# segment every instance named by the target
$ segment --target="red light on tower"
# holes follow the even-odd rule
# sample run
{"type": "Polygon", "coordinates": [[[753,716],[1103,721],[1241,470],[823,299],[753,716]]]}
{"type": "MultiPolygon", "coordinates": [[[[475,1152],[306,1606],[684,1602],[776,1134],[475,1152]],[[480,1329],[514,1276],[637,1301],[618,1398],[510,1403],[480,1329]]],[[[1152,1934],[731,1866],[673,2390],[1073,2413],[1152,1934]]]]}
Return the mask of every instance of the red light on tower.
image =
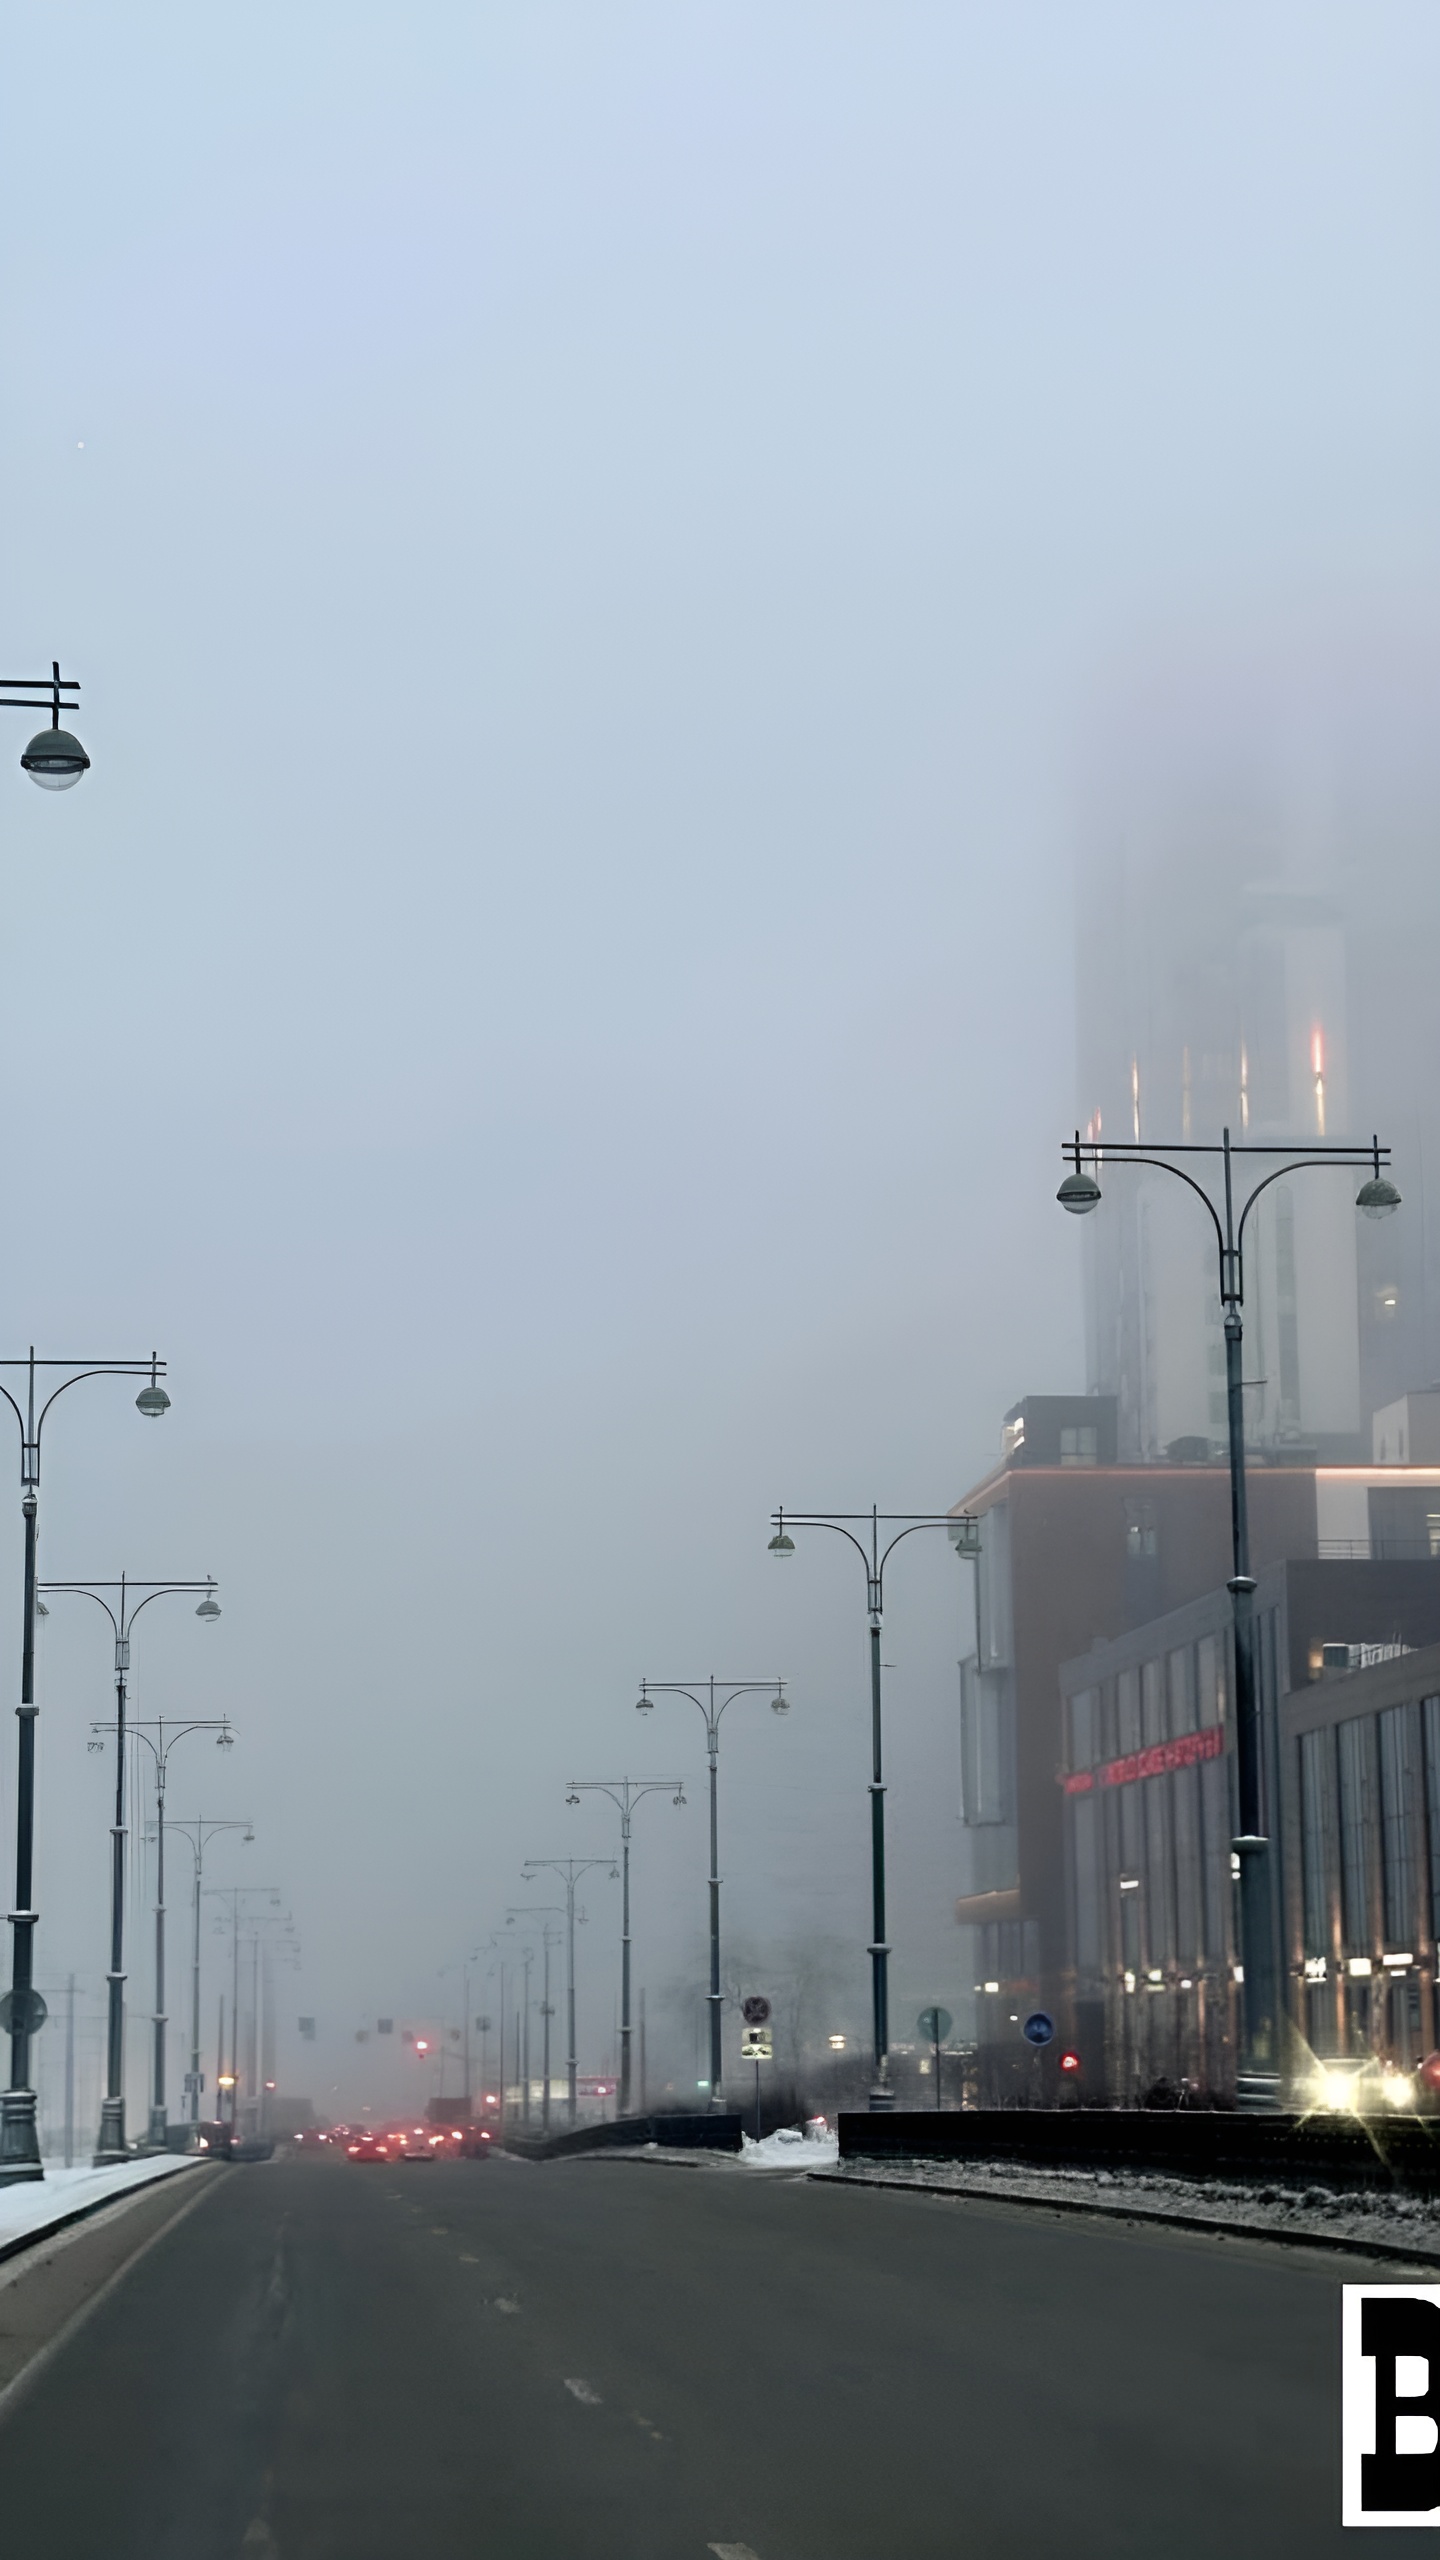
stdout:
{"type": "Polygon", "coordinates": [[[1072,2078],[1078,2076],[1081,2068],[1080,2056],[1072,2049],[1066,2049],[1059,2058],[1059,2067],[1062,2074],[1072,2078]]]}
{"type": "Polygon", "coordinates": [[[415,2050],[418,2054],[425,2055],[429,2049],[429,2040],[419,2036],[415,2040],[415,2050]]]}

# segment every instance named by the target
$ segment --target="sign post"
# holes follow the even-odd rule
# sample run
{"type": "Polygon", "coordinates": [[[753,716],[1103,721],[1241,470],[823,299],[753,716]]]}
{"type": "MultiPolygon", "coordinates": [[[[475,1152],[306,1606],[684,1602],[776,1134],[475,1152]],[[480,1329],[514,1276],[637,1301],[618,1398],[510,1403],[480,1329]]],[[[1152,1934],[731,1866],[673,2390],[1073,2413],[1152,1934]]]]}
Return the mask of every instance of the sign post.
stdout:
{"type": "Polygon", "coordinates": [[[942,2103],[940,2065],[940,2050],[942,2042],[951,2031],[953,2021],[950,2014],[936,2004],[923,2009],[917,2021],[917,2030],[921,2037],[932,2044],[935,2081],[935,2108],[940,2111],[942,2103]]]}
{"type": "Polygon", "coordinates": [[[755,2111],[756,2141],[761,2138],[760,2065],[773,2061],[773,2033],[770,2025],[771,2003],[762,1995],[751,1995],[742,2002],[742,2014],[745,2024],[741,2047],[741,2060],[754,2062],[755,2070],[755,2111]]]}

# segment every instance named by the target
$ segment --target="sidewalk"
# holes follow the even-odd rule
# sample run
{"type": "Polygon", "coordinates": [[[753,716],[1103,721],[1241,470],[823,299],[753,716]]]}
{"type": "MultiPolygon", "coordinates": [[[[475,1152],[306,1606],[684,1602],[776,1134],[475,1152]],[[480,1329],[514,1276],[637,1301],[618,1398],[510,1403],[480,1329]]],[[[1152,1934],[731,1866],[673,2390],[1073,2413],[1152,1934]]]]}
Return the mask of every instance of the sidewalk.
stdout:
{"type": "Polygon", "coordinates": [[[122,2196],[203,2163],[203,2155],[159,2154],[102,2168],[89,2166],[47,2167],[44,2180],[0,2187],[0,2260],[11,2257],[47,2233],[99,2211],[122,2196]]]}

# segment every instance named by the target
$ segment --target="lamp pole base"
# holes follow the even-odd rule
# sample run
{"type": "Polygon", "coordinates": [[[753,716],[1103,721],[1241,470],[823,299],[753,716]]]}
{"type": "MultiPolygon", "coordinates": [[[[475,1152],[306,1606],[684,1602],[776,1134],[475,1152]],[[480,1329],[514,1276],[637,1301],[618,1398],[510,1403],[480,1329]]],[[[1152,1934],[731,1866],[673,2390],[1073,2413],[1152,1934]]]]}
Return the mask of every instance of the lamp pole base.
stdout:
{"type": "Polygon", "coordinates": [[[868,2093],[868,2111],[873,2114],[893,2112],[895,2105],[895,2090],[889,2079],[887,2075],[873,2083],[868,2093]]]}
{"type": "Polygon", "coordinates": [[[35,2091],[10,2089],[0,2094],[0,2186],[16,2183],[42,2181],[44,2176],[38,2148],[37,2099],[35,2091]]]}
{"type": "Polygon", "coordinates": [[[99,2136],[92,2164],[97,2167],[116,2164],[129,2158],[125,2136],[124,2099],[117,2096],[108,2096],[103,2100],[99,2136]]]}
{"type": "Polygon", "coordinates": [[[147,2136],[150,2149],[164,2152],[168,2147],[168,2117],[165,2108],[152,2106],[149,2113],[148,2132],[147,2136]]]}

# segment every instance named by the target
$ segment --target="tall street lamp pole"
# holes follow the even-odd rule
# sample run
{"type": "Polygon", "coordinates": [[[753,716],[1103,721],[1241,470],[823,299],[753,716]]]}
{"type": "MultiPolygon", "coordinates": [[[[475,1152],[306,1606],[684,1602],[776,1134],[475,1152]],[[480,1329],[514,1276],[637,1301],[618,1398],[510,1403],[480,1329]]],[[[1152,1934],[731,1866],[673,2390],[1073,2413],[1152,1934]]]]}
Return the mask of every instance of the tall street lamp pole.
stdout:
{"type": "Polygon", "coordinates": [[[61,1394],[91,1376],[145,1379],[135,1402],[146,1418],[160,1418],[171,1402],[160,1380],[166,1365],[153,1355],[147,1360],[37,1360],[32,1346],[26,1359],[0,1361],[0,1370],[21,1369],[26,1375],[18,1397],[0,1381],[0,1396],[15,1416],[21,1437],[22,1512],[25,1524],[16,1819],[16,1902],[9,1916],[13,1931],[9,2086],[0,2100],[0,2185],[41,2180],[35,2093],[30,2084],[30,2043],[35,2024],[34,1933],[39,1916],[32,1906],[35,1803],[35,1640],[37,1609],[37,1533],[41,1446],[45,1419],[61,1394]],[[64,1373],[52,1385],[49,1372],[64,1373]]]}
{"type": "Polygon", "coordinates": [[[720,1960],[720,1876],[718,1862],[718,1758],[720,1721],[726,1708],[739,1696],[753,1694],[769,1695],[774,1714],[782,1717],[791,1707],[783,1679],[734,1681],[709,1678],[689,1684],[641,1682],[635,1711],[648,1715],[659,1695],[678,1695],[688,1699],[699,1708],[706,1723],[709,1788],[709,1924],[710,1986],[708,1995],[709,2039],[709,2080],[707,2106],[712,2111],[721,2107],[722,2049],[722,2007],[720,1960]]]}
{"type": "Polygon", "coordinates": [[[602,1792],[615,1804],[621,1816],[622,1867],[621,2070],[618,2114],[623,2117],[630,2112],[632,2077],[630,1882],[631,1825],[634,1806],[650,1792],[669,1792],[676,1807],[685,1805],[682,1780],[636,1782],[624,1777],[616,1782],[570,1782],[565,1802],[577,1806],[584,1792],[602,1792]]]}
{"type": "MultiPolygon", "coordinates": [[[[542,2132],[548,2132],[550,2122],[551,2022],[554,2012],[550,1996],[551,1984],[550,1959],[552,1947],[560,1944],[560,1932],[550,1930],[547,1919],[542,1927],[542,2071],[541,2122],[542,2132]]],[[[507,1923],[526,1914],[564,1914],[566,1905],[513,1906],[507,1913],[507,1923]]]]}
{"type": "Polygon", "coordinates": [[[871,1839],[872,1887],[872,1937],[869,1947],[872,1969],[872,2026],[874,2077],[868,2100],[870,2112],[889,2112],[895,2104],[888,2059],[888,1957],[891,1950],[886,1937],[886,1890],[882,1732],[881,1634],[885,1566],[897,1545],[921,1529],[937,1528],[947,1531],[962,1557],[973,1558],[978,1552],[978,1523],[963,1515],[881,1515],[874,1509],[868,1514],[820,1515],[781,1511],[771,1515],[775,1530],[768,1551],[781,1558],[793,1555],[795,1546],[786,1526],[824,1527],[843,1535],[860,1556],[866,1577],[869,1622],[872,1720],[871,1839]],[[881,1527],[897,1531],[882,1548],[879,1534],[881,1527]]]}
{"type": "MultiPolygon", "coordinates": [[[[278,1886],[253,1885],[205,1888],[206,1894],[229,1905],[229,1923],[232,1939],[232,1981],[230,2029],[231,2066],[228,2078],[231,2132],[238,2130],[239,2091],[239,1990],[241,1901],[264,1896],[273,1910],[279,1910],[281,1896],[278,1886]]],[[[223,2051],[219,2057],[220,2068],[217,2074],[217,2090],[225,2081],[223,2051]]],[[[223,1929],[224,1923],[219,1921],[216,1928],[223,1929]]],[[[217,2094],[217,2119],[219,2115],[219,2102],[217,2094]]]]}
{"type": "Polygon", "coordinates": [[[126,2158],[124,2082],[124,1974],[123,1965],[126,1822],[126,1717],[132,1629],[138,1615],[161,1596],[203,1594],[194,1614],[210,1625],[222,1614],[214,1597],[215,1581],[136,1582],[123,1575],[118,1581],[45,1583],[42,1590],[53,1595],[86,1596],[102,1609],[113,1629],[115,1667],[117,1760],[111,1864],[111,1958],[108,1982],[107,2085],[94,2161],[97,2167],[126,2158]]]}
{"type": "Polygon", "coordinates": [[[583,1859],[527,1860],[522,1870],[524,1881],[531,1881],[541,1872],[554,1871],[565,1887],[567,1928],[567,2111],[570,2125],[576,2124],[578,2113],[575,1963],[576,1890],[581,1874],[594,1868],[607,1868],[614,1879],[619,1873],[610,1857],[583,1859]]]}
{"type": "Polygon", "coordinates": [[[225,1831],[240,1830],[246,1843],[254,1842],[253,1823],[245,1819],[207,1820],[197,1817],[192,1820],[170,1820],[169,1829],[184,1836],[191,1844],[194,1861],[191,2024],[191,2065],[188,2077],[188,2114],[193,2140],[197,2139],[202,2073],[201,2044],[201,1929],[204,1851],[210,1839],[225,1831]]]}
{"type": "Polygon", "coordinates": [[[1232,1146],[1228,1127],[1219,1144],[1095,1144],[1076,1135],[1062,1150],[1072,1165],[1056,1195],[1061,1206],[1077,1216],[1092,1212],[1102,1197],[1094,1169],[1101,1162],[1144,1166],[1179,1178],[1200,1199],[1209,1216],[1217,1245],[1219,1293],[1224,1312],[1232,1546],[1231,1593],[1235,1668],[1235,1717],[1239,1831],[1231,1846],[1239,1861],[1242,2048],[1237,2073],[1237,2105],[1263,2111],[1279,2104],[1281,2007],[1276,1957],[1273,1888],[1263,1774],[1264,1751],[1254,1653],[1253,1592],[1248,1525],[1242,1361],[1245,1227],[1258,1200],[1273,1183],[1302,1170],[1336,1167],[1369,1170],[1354,1205],[1372,1219],[1392,1214],[1401,1196],[1386,1172],[1391,1151],[1374,1138],[1368,1147],[1303,1143],[1232,1146]],[[1236,1214],[1235,1158],[1285,1159],[1253,1185],[1236,1214]],[[1178,1156],[1221,1159],[1222,1185],[1219,1205],[1195,1175],[1169,1159],[1178,1156]]]}
{"type": "MultiPolygon", "coordinates": [[[[168,2015],[166,2008],[165,1883],[165,1856],[167,1769],[169,1753],[180,1740],[193,1733],[210,1732],[217,1734],[217,1748],[233,1749],[234,1737],[227,1718],[188,1721],[172,1727],[167,1741],[165,1718],[140,1722],[131,1719],[127,1731],[150,1751],[155,1765],[157,1865],[154,1968],[155,2006],[152,2015],[153,2047],[153,2076],[148,2138],[151,2149],[165,2149],[168,2139],[165,2044],[168,2015]]],[[[117,1724],[92,1724],[92,1736],[121,1735],[117,1724]]]]}

